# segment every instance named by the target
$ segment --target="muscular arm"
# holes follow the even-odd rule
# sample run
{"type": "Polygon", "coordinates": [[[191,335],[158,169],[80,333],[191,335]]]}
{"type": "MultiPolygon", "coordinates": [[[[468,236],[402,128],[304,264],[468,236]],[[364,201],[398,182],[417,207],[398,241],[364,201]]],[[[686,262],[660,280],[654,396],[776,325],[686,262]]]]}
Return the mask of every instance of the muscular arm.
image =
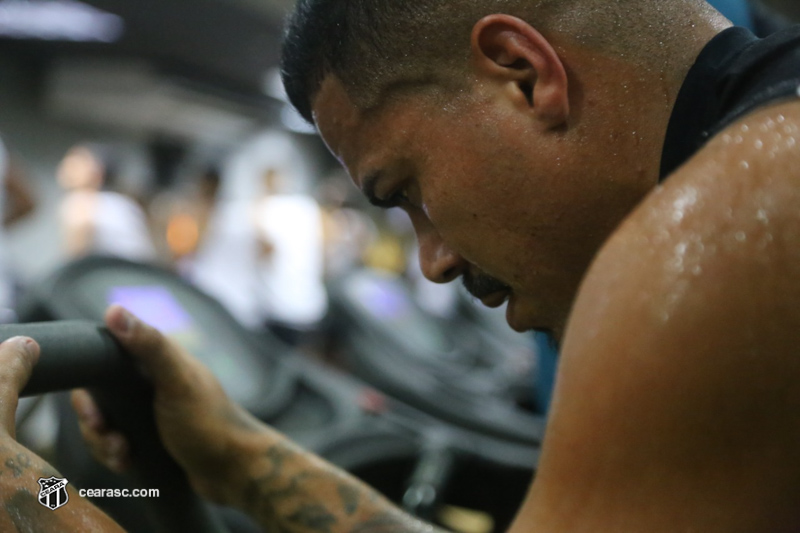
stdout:
{"type": "Polygon", "coordinates": [[[757,112],[713,141],[627,219],[598,256],[582,286],[566,332],[552,413],[536,480],[512,532],[555,532],[788,532],[800,529],[800,238],[800,154],[793,137],[800,129],[800,104],[791,103],[757,112]]]}

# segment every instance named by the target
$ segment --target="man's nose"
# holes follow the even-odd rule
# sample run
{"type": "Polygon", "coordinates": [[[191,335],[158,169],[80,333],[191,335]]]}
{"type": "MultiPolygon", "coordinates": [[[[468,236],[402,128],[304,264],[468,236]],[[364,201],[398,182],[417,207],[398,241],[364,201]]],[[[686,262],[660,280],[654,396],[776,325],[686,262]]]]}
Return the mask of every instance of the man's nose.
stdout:
{"type": "Polygon", "coordinates": [[[437,233],[431,231],[418,236],[420,249],[419,261],[422,272],[428,280],[438,283],[448,283],[461,275],[467,267],[466,260],[445,243],[437,233]]]}

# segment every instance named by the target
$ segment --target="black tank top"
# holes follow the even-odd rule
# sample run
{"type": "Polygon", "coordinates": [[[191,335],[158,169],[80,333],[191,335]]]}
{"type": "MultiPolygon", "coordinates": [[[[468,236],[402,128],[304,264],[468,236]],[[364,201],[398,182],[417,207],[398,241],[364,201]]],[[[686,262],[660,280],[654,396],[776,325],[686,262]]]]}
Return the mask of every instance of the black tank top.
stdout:
{"type": "Polygon", "coordinates": [[[662,154],[660,180],[665,179],[696,152],[712,137],[744,115],[763,105],[792,98],[800,98],[800,26],[795,26],[759,40],[747,29],[736,27],[727,29],[713,38],[701,52],[681,88],[669,124],[662,154]]]}

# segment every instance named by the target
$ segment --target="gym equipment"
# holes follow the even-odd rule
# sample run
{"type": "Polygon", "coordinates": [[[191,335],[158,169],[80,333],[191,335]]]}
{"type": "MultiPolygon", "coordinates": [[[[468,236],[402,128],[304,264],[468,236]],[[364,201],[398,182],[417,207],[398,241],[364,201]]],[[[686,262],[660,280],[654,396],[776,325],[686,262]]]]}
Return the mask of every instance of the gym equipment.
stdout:
{"type": "Polygon", "coordinates": [[[110,422],[125,430],[131,443],[135,479],[140,486],[160,489],[162,497],[147,500],[147,509],[162,527],[161,531],[178,531],[184,528],[205,533],[224,533],[226,529],[219,520],[191,489],[184,473],[169,455],[160,443],[152,413],[152,390],[127,359],[108,331],[88,321],[71,321],[40,324],[10,325],[0,326],[0,341],[19,335],[33,336],[41,346],[40,362],[22,394],[24,396],[67,389],[80,386],[91,386],[94,394],[110,422]]]}
{"type": "Polygon", "coordinates": [[[541,441],[544,429],[544,419],[518,406],[520,379],[527,380],[528,369],[515,352],[503,349],[503,343],[473,321],[447,322],[426,313],[415,302],[405,284],[398,277],[377,271],[361,270],[330,283],[329,291],[335,331],[339,332],[340,356],[346,369],[387,394],[452,424],[497,438],[537,447],[541,441]]]}
{"type": "Polygon", "coordinates": [[[56,320],[87,319],[100,322],[107,307],[114,303],[120,304],[176,341],[206,364],[218,378],[226,392],[235,400],[259,417],[266,418],[281,410],[289,400],[294,381],[289,368],[279,364],[273,354],[286,350],[276,342],[261,338],[241,327],[219,303],[166,271],[150,266],[109,257],[90,257],[71,263],[34,287],[24,295],[18,311],[21,322],[38,322],[56,320]]]}
{"type": "MultiPolygon", "coordinates": [[[[215,301],[164,270],[110,258],[87,258],[64,267],[28,294],[19,312],[24,321],[58,320],[62,328],[57,338],[68,339],[69,329],[80,323],[60,321],[82,319],[83,328],[103,328],[97,325],[109,303],[121,303],[192,352],[212,369],[228,393],[238,402],[300,444],[357,475],[412,512],[431,520],[440,520],[440,510],[446,506],[468,507],[491,517],[498,528],[510,522],[532,476],[539,448],[535,443],[514,441],[451,423],[392,398],[385,397],[361,381],[294,352],[274,338],[245,330],[215,301]]],[[[112,400],[132,370],[110,363],[114,356],[87,358],[81,354],[99,352],[104,340],[91,350],[73,343],[70,355],[43,356],[28,390],[32,393],[53,389],[39,384],[54,376],[61,380],[77,375],[76,381],[68,381],[58,387],[88,386],[111,391],[112,400]]],[[[61,402],[57,466],[77,486],[116,488],[124,482],[94,463],[86,452],[67,401],[61,402]]],[[[144,519],[143,500],[106,500],[97,501],[130,531],[154,531],[154,522],[144,519]]],[[[221,514],[227,527],[235,532],[256,531],[253,525],[227,510],[200,508],[204,513],[221,514]]],[[[187,531],[186,522],[175,507],[162,522],[168,530],[187,531]]],[[[40,339],[39,327],[27,324],[15,332],[40,339]]],[[[142,486],[158,489],[157,478],[142,486]]],[[[137,410],[149,413],[146,399],[137,410]]],[[[63,350],[70,345],[62,341],[56,348],[63,350]]]]}

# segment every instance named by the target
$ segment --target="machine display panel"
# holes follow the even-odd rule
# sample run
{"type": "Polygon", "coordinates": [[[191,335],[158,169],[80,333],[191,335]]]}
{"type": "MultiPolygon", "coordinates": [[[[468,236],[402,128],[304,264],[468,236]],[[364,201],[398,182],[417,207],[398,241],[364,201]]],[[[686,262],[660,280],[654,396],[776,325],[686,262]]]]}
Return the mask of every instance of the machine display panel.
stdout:
{"type": "Polygon", "coordinates": [[[130,286],[126,287],[112,287],[108,294],[108,304],[120,304],[148,324],[168,335],[174,333],[183,332],[193,327],[191,317],[175,298],[167,288],[160,286],[130,286]]]}
{"type": "Polygon", "coordinates": [[[241,332],[219,319],[218,311],[208,306],[188,288],[166,276],[129,269],[119,268],[97,271],[77,281],[76,289],[96,317],[101,317],[109,304],[120,304],[145,322],[160,331],[206,364],[217,377],[228,394],[237,401],[247,406],[254,403],[262,395],[267,376],[251,347],[240,338],[241,332]]]}

